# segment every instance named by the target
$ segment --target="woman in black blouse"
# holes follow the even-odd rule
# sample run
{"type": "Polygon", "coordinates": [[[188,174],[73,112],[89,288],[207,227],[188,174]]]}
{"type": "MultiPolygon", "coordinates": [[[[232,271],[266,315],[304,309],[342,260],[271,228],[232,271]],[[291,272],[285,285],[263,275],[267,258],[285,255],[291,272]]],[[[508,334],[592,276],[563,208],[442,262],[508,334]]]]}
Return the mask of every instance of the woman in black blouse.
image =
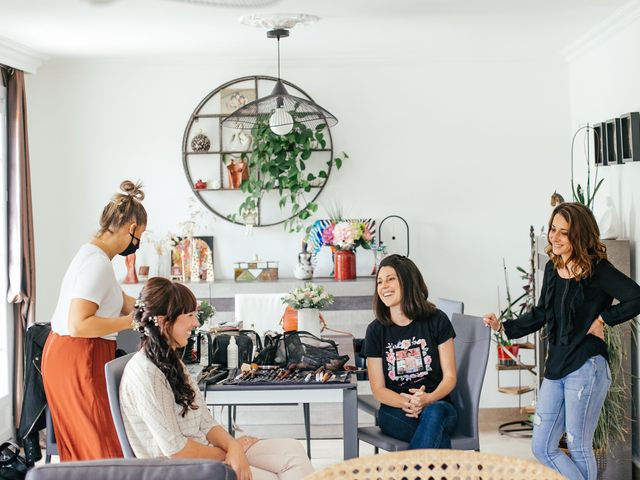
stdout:
{"type": "Polygon", "coordinates": [[[450,437],[457,423],[457,413],[448,396],[456,384],[456,371],[454,345],[455,332],[447,316],[428,301],[428,290],[421,274],[416,265],[408,258],[396,254],[383,259],[377,274],[374,307],[376,319],[368,326],[365,339],[364,354],[367,358],[369,381],[373,395],[381,404],[378,414],[378,425],[385,434],[409,442],[409,449],[440,448],[451,448],[450,437]]]}
{"type": "Polygon", "coordinates": [[[555,208],[549,222],[548,244],[546,251],[550,259],[546,266],[539,303],[531,312],[501,324],[493,313],[485,315],[484,322],[494,330],[504,332],[508,338],[518,338],[537,331],[546,325],[549,346],[545,369],[545,377],[540,389],[534,422],[532,449],[535,457],[571,480],[595,480],[597,476],[596,460],[593,451],[593,437],[603,403],[611,382],[607,349],[604,339],[604,326],[613,327],[640,314],[640,286],[615,268],[607,259],[606,248],[600,239],[599,229],[591,211],[580,203],[562,203],[555,208]],[[566,432],[571,457],[564,454],[558,447],[561,436],[566,432]],[[620,303],[612,307],[612,299],[618,299],[620,303]]]}

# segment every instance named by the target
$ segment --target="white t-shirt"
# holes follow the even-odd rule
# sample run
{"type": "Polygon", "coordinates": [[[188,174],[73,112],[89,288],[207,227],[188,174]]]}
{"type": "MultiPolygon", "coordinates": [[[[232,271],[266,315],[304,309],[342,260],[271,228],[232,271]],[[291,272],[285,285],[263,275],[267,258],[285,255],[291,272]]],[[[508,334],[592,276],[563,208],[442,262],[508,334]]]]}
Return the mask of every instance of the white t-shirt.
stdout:
{"type": "Polygon", "coordinates": [[[124,370],[119,389],[120,406],[127,437],[137,458],[154,458],[171,456],[184,448],[188,438],[208,446],[207,434],[212,428],[218,425],[209,412],[201,392],[192,377],[187,374],[191,387],[195,393],[196,410],[189,409],[183,418],[181,414],[182,406],[177,404],[170,386],[165,376],[143,351],[139,351],[129,361],[124,370]]]}
{"type": "MultiPolygon", "coordinates": [[[[123,305],[123,296],[121,288],[116,278],[110,259],[104,251],[95,245],[88,243],[83,245],[73,259],[66,272],[61,285],[58,302],[51,321],[51,329],[59,335],[69,336],[68,318],[71,300],[75,298],[87,300],[98,305],[96,316],[110,318],[121,316],[121,312],[123,305]]],[[[116,332],[101,338],[112,340],[116,340],[116,332]]]]}

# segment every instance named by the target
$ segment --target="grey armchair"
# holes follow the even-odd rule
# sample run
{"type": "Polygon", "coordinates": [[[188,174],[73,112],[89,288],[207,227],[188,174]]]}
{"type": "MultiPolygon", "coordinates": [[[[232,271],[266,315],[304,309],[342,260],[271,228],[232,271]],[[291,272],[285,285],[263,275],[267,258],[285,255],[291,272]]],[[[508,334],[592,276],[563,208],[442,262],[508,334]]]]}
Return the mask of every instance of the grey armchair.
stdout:
{"type": "MultiPolygon", "coordinates": [[[[459,418],[457,428],[451,438],[453,449],[479,451],[478,417],[480,396],[488,359],[490,342],[490,330],[485,327],[480,317],[465,315],[454,313],[451,319],[456,332],[455,345],[457,372],[457,386],[451,394],[452,401],[458,412],[459,418]]],[[[362,427],[358,429],[358,439],[388,451],[399,451],[408,449],[408,443],[386,435],[376,426],[372,427],[362,427]]]]}
{"type": "Polygon", "coordinates": [[[88,478],[92,480],[138,480],[142,478],[146,480],[164,480],[168,478],[195,480],[236,480],[236,476],[233,470],[222,462],[211,460],[145,459],[110,459],[106,460],[61,463],[43,465],[30,470],[26,476],[26,480],[84,480],[88,478]]]}
{"type": "MultiPolygon", "coordinates": [[[[460,314],[464,313],[464,303],[460,301],[442,298],[438,298],[436,302],[437,308],[444,312],[450,320],[451,320],[454,313],[460,314]]],[[[358,408],[371,415],[376,419],[376,426],[377,424],[377,413],[381,404],[370,394],[366,394],[362,395],[358,395],[358,408]]],[[[452,442],[454,449],[460,449],[460,446],[456,442],[452,442]]],[[[378,453],[378,447],[374,445],[374,449],[375,453],[378,453]]]]}
{"type": "Polygon", "coordinates": [[[117,358],[109,362],[105,365],[105,374],[109,404],[117,435],[125,458],[136,458],[127,437],[120,407],[119,388],[125,366],[135,353],[130,354],[117,358]]]}

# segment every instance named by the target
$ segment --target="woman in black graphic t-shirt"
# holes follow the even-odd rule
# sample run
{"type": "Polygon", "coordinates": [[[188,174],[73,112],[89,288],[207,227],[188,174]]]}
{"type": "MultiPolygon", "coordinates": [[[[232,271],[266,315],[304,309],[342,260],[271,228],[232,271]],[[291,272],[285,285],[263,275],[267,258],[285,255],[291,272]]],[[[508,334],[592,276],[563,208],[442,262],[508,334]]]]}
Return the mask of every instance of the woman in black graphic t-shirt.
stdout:
{"type": "Polygon", "coordinates": [[[374,297],[374,308],[377,318],[368,326],[365,339],[364,354],[367,358],[369,379],[373,396],[382,403],[378,413],[378,424],[385,434],[409,442],[409,449],[434,448],[451,448],[450,436],[457,423],[457,413],[449,398],[449,394],[456,385],[456,370],[453,338],[456,334],[447,316],[428,301],[428,290],[420,272],[414,263],[406,257],[392,255],[381,261],[376,280],[376,293],[374,297]]]}

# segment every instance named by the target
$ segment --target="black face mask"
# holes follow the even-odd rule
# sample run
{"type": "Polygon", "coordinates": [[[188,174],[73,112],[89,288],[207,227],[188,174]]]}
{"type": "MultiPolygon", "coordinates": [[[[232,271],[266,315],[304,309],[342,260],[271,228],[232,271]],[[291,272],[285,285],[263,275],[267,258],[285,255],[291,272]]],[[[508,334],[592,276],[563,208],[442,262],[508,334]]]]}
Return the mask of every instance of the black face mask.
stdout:
{"type": "Polygon", "coordinates": [[[132,237],[132,238],[129,244],[125,250],[119,253],[119,255],[123,256],[127,256],[134,253],[138,250],[140,243],[140,238],[136,237],[131,233],[128,234],[132,237]],[[134,243],[134,238],[139,243],[135,244],[134,243]]]}

